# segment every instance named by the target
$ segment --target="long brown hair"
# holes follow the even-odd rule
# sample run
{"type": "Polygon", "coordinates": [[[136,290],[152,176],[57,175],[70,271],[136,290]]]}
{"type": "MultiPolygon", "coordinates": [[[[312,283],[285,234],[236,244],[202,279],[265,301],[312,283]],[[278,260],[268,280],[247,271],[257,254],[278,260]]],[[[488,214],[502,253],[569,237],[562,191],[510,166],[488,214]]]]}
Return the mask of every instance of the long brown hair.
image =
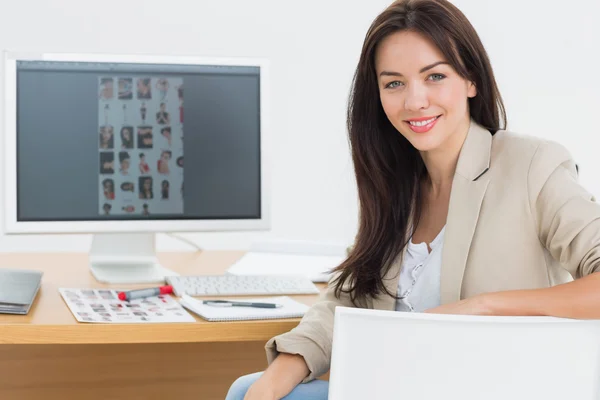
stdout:
{"type": "Polygon", "coordinates": [[[347,124],[360,204],[359,229],[353,246],[347,259],[334,270],[339,273],[332,282],[337,297],[346,292],[356,306],[368,297],[375,297],[383,293],[397,298],[396,294],[388,292],[382,280],[410,239],[409,228],[410,220],[416,226],[421,214],[422,193],[420,183],[426,172],[423,161],[418,151],[392,125],[385,114],[380,99],[375,67],[375,54],[379,43],[390,34],[405,30],[420,33],[434,43],[457,73],[463,78],[474,83],[478,94],[468,100],[471,118],[494,134],[498,130],[506,128],[506,113],[486,51],[474,28],[460,10],[446,0],[398,0],[393,3],[376,18],[367,32],[352,84],[347,115],[347,124]]]}

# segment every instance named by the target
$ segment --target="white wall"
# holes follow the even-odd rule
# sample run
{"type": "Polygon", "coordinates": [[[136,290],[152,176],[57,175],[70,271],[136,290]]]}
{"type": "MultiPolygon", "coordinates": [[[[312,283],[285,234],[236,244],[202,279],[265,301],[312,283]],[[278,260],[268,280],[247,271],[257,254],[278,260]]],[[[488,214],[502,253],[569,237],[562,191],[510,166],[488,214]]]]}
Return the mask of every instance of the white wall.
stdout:
{"type": "MultiPolygon", "coordinates": [[[[224,56],[265,57],[271,59],[272,115],[272,230],[269,234],[236,233],[187,234],[205,248],[245,248],[258,236],[343,242],[351,241],[357,229],[357,201],[345,130],[345,108],[349,86],[366,30],[375,16],[388,4],[389,0],[306,0],[293,2],[278,0],[126,0],[105,0],[101,2],[74,0],[29,0],[3,3],[0,27],[0,49],[17,51],[89,52],[224,56]]],[[[596,156],[599,130],[595,118],[600,107],[600,33],[600,2],[596,0],[572,0],[566,4],[539,0],[455,0],[478,30],[490,55],[509,113],[510,129],[558,140],[570,149],[580,165],[582,182],[600,197],[600,157],[596,156]]],[[[2,235],[0,239],[0,251],[87,251],[89,236],[55,236],[9,237],[2,235]]],[[[186,245],[161,235],[158,244],[160,250],[189,249],[186,245]]]]}

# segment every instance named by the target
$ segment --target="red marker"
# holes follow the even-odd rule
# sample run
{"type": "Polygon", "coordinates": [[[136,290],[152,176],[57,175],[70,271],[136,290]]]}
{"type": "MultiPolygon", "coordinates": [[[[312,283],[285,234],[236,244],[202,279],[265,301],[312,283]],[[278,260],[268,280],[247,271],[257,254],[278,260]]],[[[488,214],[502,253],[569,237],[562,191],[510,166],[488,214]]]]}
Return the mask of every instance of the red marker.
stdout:
{"type": "Polygon", "coordinates": [[[173,289],[171,285],[161,286],[161,287],[133,290],[125,292],[119,292],[117,297],[121,300],[126,301],[130,301],[136,299],[149,297],[156,296],[163,294],[169,294],[173,293],[173,289]]]}

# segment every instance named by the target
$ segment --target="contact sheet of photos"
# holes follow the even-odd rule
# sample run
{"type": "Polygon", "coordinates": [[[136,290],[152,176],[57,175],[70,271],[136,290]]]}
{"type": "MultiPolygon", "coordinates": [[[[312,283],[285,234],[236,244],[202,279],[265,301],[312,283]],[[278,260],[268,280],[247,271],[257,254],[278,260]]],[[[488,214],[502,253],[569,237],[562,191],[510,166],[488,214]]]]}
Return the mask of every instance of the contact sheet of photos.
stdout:
{"type": "Polygon", "coordinates": [[[117,290],[101,289],[60,288],[59,292],[78,322],[99,323],[163,323],[194,322],[195,320],[175,299],[168,295],[162,295],[128,301],[123,301],[118,298],[117,290]]]}
{"type": "Polygon", "coordinates": [[[184,131],[183,78],[165,77],[153,77],[101,76],[99,80],[99,211],[100,215],[140,215],[163,214],[183,214],[183,135],[184,131]]]}

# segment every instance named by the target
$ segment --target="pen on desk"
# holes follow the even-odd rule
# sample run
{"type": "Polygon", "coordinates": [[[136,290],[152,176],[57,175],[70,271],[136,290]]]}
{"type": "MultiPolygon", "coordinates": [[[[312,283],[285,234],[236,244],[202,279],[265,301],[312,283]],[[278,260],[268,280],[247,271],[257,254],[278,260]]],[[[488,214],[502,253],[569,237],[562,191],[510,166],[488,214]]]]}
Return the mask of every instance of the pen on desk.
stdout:
{"type": "Polygon", "coordinates": [[[272,303],[250,302],[244,302],[221,300],[203,300],[202,303],[208,305],[212,306],[229,307],[242,307],[265,308],[279,308],[283,305],[272,303]]]}
{"type": "Polygon", "coordinates": [[[127,291],[118,293],[118,297],[120,300],[129,301],[136,299],[150,297],[159,295],[164,294],[169,294],[173,293],[173,287],[170,285],[166,285],[160,287],[143,289],[127,291]]]}

